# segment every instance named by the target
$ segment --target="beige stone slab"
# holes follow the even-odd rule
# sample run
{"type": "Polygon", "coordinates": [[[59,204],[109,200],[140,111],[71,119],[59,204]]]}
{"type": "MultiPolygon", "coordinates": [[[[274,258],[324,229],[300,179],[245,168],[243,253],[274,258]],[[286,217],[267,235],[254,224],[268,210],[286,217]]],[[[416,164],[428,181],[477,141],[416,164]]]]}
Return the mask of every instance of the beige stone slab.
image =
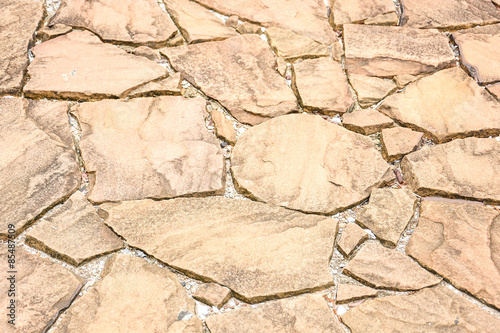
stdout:
{"type": "Polygon", "coordinates": [[[145,84],[131,91],[129,94],[130,97],[149,97],[163,95],[174,95],[181,96],[181,83],[182,79],[180,73],[174,73],[168,77],[157,81],[152,81],[145,84]]]}
{"type": "Polygon", "coordinates": [[[398,17],[396,13],[396,6],[392,0],[329,0],[330,7],[332,11],[333,25],[336,30],[341,29],[344,24],[353,23],[370,23],[374,21],[374,19],[379,18],[388,14],[393,14],[390,20],[385,19],[382,22],[388,25],[398,25],[398,17]]]}
{"type": "Polygon", "coordinates": [[[232,295],[231,290],[227,288],[214,283],[203,284],[193,295],[193,298],[206,304],[210,306],[215,306],[220,309],[224,304],[228,302],[232,295]]]}
{"type": "Polygon", "coordinates": [[[487,90],[498,99],[500,100],[500,83],[498,83],[496,84],[490,85],[486,87],[487,90]]]}
{"type": "Polygon", "coordinates": [[[368,233],[355,223],[349,223],[342,232],[341,237],[338,243],[338,247],[340,251],[343,255],[347,257],[351,255],[355,248],[368,238],[368,233]]]}
{"type": "Polygon", "coordinates": [[[379,78],[377,77],[368,76],[356,74],[349,75],[349,80],[351,84],[357,95],[358,101],[361,107],[365,108],[377,103],[385,97],[396,90],[397,86],[393,80],[379,78]]]}
{"type": "Polygon", "coordinates": [[[233,145],[235,144],[237,138],[235,129],[232,121],[225,116],[223,111],[219,109],[212,109],[211,116],[214,123],[217,135],[229,143],[233,145]]]}
{"type": "Polygon", "coordinates": [[[342,304],[360,300],[363,299],[376,296],[378,291],[369,287],[359,285],[345,284],[339,284],[337,287],[336,304],[342,304]]]}
{"type": "Polygon", "coordinates": [[[344,114],[343,117],[343,122],[344,127],[352,131],[360,133],[364,135],[368,135],[376,133],[381,131],[382,129],[391,127],[395,124],[392,119],[377,111],[373,109],[363,109],[361,110],[357,110],[353,112],[344,114]]]}
{"type": "Polygon", "coordinates": [[[393,161],[401,159],[403,156],[416,150],[422,139],[423,133],[411,130],[411,129],[403,127],[395,127],[393,128],[383,129],[381,133],[382,153],[384,157],[387,161],[393,161]]]}
{"type": "Polygon", "coordinates": [[[297,34],[289,30],[273,27],[266,29],[265,33],[271,46],[277,55],[288,61],[293,61],[300,58],[305,59],[310,58],[325,57],[329,55],[329,53],[327,45],[321,44],[308,37],[297,34]]]}
{"type": "Polygon", "coordinates": [[[46,26],[42,28],[37,31],[37,37],[41,39],[42,42],[57,37],[61,35],[63,35],[72,31],[72,27],[67,26],[63,24],[55,24],[52,26],[46,26]]]}

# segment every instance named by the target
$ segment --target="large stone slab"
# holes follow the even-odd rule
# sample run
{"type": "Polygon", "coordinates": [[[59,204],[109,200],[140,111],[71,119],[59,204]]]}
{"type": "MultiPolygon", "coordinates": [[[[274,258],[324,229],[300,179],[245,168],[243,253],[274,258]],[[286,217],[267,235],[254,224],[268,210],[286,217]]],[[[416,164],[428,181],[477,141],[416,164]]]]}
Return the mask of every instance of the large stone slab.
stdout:
{"type": "Polygon", "coordinates": [[[383,25],[398,25],[399,18],[396,12],[396,6],[392,0],[329,0],[330,7],[332,12],[332,16],[331,20],[335,29],[341,29],[344,24],[353,23],[362,23],[368,21],[372,21],[383,20],[383,25]],[[389,20],[383,18],[388,16],[390,16],[389,20]]]}
{"type": "Polygon", "coordinates": [[[422,201],[419,223],[408,244],[407,253],[418,260],[421,264],[443,276],[460,289],[466,290],[473,295],[500,309],[500,259],[500,211],[491,208],[478,203],[459,200],[447,200],[443,199],[431,200],[422,201]]]}
{"type": "Polygon", "coordinates": [[[455,140],[451,142],[415,152],[405,156],[401,164],[405,179],[413,192],[422,196],[441,196],[455,198],[465,198],[499,204],[500,200],[500,180],[498,176],[500,172],[500,143],[494,139],[467,138],[462,140],[455,140]]]}
{"type": "Polygon", "coordinates": [[[165,201],[155,201],[149,200],[124,202],[118,205],[106,204],[100,207],[110,215],[105,222],[126,239],[129,245],[139,248],[169,265],[195,278],[220,284],[230,288],[237,297],[250,303],[323,289],[333,284],[333,280],[328,268],[333,246],[337,221],[323,216],[308,215],[248,200],[234,200],[221,197],[181,198],[165,201]]]}
{"type": "Polygon", "coordinates": [[[428,136],[439,142],[444,142],[452,139],[473,136],[487,137],[500,134],[500,103],[481,87],[460,68],[456,67],[440,71],[430,76],[421,79],[409,85],[404,91],[390,96],[382,103],[378,109],[388,116],[419,131],[423,131],[428,136]]]}
{"type": "Polygon", "coordinates": [[[86,171],[94,175],[95,179],[91,183],[88,199],[95,202],[130,200],[148,198],[169,198],[177,196],[219,192],[224,188],[224,158],[217,139],[205,126],[206,102],[203,98],[188,99],[178,96],[162,96],[154,98],[140,98],[129,100],[106,100],[79,104],[74,109],[82,128],[80,147],[86,171]]]}
{"type": "Polygon", "coordinates": [[[167,75],[166,69],[155,62],[148,59],[130,54],[115,46],[103,43],[98,37],[88,31],[75,31],[37,45],[32,50],[35,58],[28,68],[30,79],[24,88],[25,95],[39,97],[83,99],[114,97],[125,97],[133,88],[167,75]]]}
{"type": "Polygon", "coordinates": [[[277,55],[288,61],[293,61],[299,59],[314,58],[328,56],[329,54],[327,45],[321,44],[311,38],[294,33],[290,30],[273,27],[266,29],[265,33],[271,46],[277,55]]]}
{"type": "Polygon", "coordinates": [[[186,79],[199,88],[208,96],[217,100],[237,119],[241,122],[254,125],[273,117],[288,113],[297,110],[297,102],[292,90],[287,86],[284,78],[275,71],[276,60],[268,44],[255,35],[244,35],[217,42],[210,42],[197,45],[184,46],[173,48],[165,48],[161,52],[166,55],[175,69],[183,74],[186,79]]]}
{"type": "Polygon", "coordinates": [[[298,114],[279,117],[248,130],[239,137],[231,156],[232,172],[238,186],[259,200],[290,208],[308,212],[330,213],[343,210],[360,202],[367,198],[373,189],[378,187],[390,179],[390,167],[375,148],[371,139],[347,130],[337,125],[325,121],[319,116],[298,114]]]}

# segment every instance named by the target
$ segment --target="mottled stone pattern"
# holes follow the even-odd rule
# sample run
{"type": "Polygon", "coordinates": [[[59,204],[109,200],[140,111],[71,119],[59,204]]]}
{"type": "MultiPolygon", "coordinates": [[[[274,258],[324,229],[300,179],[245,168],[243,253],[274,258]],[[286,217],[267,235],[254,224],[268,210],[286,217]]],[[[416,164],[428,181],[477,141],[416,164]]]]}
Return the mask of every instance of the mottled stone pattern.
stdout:
{"type": "Polygon", "coordinates": [[[392,0],[329,0],[330,6],[332,10],[331,17],[332,15],[333,26],[336,28],[342,28],[343,24],[352,23],[378,24],[387,25],[398,25],[399,18],[396,12],[396,6],[392,0]]]}

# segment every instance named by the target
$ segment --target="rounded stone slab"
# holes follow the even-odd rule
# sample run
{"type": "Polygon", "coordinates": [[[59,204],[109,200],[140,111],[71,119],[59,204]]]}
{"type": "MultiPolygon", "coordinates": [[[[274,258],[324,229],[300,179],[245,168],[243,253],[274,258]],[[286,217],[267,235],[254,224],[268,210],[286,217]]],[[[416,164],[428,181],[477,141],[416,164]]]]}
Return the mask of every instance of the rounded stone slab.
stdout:
{"type": "Polygon", "coordinates": [[[402,161],[401,165],[405,178],[413,192],[422,196],[440,196],[454,198],[463,198],[488,202],[496,204],[500,203],[500,154],[500,143],[494,139],[467,138],[456,140],[451,142],[415,152],[405,156],[402,161]]]}
{"type": "Polygon", "coordinates": [[[390,167],[375,148],[371,139],[347,130],[339,126],[325,121],[319,116],[297,114],[278,117],[250,129],[239,137],[231,156],[232,172],[239,187],[247,191],[258,200],[306,212],[330,213],[339,211],[357,204],[367,198],[373,190],[391,179],[390,167]]]}
{"type": "Polygon", "coordinates": [[[153,98],[140,98],[128,100],[107,100],[79,104],[73,110],[82,128],[80,147],[86,170],[92,177],[88,198],[92,202],[131,200],[147,198],[169,198],[177,196],[221,192],[224,187],[224,158],[217,139],[205,126],[206,108],[206,100],[200,97],[189,99],[178,96],[164,96],[153,98]]]}
{"type": "Polygon", "coordinates": [[[407,248],[407,253],[416,259],[424,266],[435,271],[460,289],[465,290],[487,303],[500,309],[500,249],[500,212],[491,207],[485,206],[479,203],[460,200],[436,199],[422,201],[419,223],[412,236],[407,248]]]}
{"type": "Polygon", "coordinates": [[[344,24],[351,23],[360,23],[368,21],[376,21],[377,19],[381,19],[385,16],[391,14],[392,20],[384,22],[384,25],[398,25],[399,18],[396,12],[396,6],[392,0],[329,0],[331,11],[331,20],[335,29],[337,30],[342,28],[344,24]]]}
{"type": "Polygon", "coordinates": [[[249,200],[235,200],[218,197],[207,198],[181,198],[164,201],[145,200],[124,202],[120,204],[104,204],[100,208],[109,215],[105,222],[116,232],[127,240],[129,245],[140,249],[172,267],[200,280],[217,283],[230,288],[237,297],[247,302],[254,303],[269,299],[289,296],[315,290],[321,290],[333,285],[333,278],[329,271],[329,263],[332,253],[337,221],[323,216],[305,214],[249,200]]]}

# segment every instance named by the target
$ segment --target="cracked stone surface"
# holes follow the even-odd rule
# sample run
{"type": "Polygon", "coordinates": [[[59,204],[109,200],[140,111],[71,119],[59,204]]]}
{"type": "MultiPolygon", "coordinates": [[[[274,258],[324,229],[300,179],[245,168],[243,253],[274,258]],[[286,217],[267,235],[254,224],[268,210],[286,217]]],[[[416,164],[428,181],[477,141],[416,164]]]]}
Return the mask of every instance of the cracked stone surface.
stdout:
{"type": "Polygon", "coordinates": [[[193,294],[193,298],[211,306],[217,306],[215,307],[220,308],[232,297],[231,290],[227,288],[214,283],[208,283],[203,285],[197,290],[195,294],[193,294]]]}
{"type": "Polygon", "coordinates": [[[383,129],[381,133],[382,151],[384,158],[388,161],[400,160],[403,156],[416,150],[422,139],[423,133],[411,130],[411,129],[403,127],[395,127],[393,128],[383,129]]]}
{"type": "Polygon", "coordinates": [[[396,6],[392,0],[329,0],[331,11],[332,9],[333,25],[336,29],[340,29],[344,24],[353,23],[377,24],[378,21],[382,21],[383,25],[397,25],[399,21],[399,18],[396,12],[396,6]]]}
{"type": "Polygon", "coordinates": [[[266,29],[265,34],[267,37],[271,46],[277,55],[288,61],[293,61],[300,58],[304,59],[311,58],[324,57],[329,55],[329,53],[327,45],[323,45],[308,37],[297,34],[289,30],[273,27],[266,29]]]}
{"type": "Polygon", "coordinates": [[[368,238],[368,233],[364,230],[358,225],[354,223],[350,223],[343,229],[341,237],[338,243],[338,247],[340,251],[343,255],[347,257],[351,255],[355,248],[368,238]]]}
{"type": "Polygon", "coordinates": [[[500,83],[496,84],[495,84],[487,86],[487,90],[499,100],[500,100],[500,83]]]}
{"type": "Polygon", "coordinates": [[[347,303],[370,297],[373,297],[377,295],[377,290],[369,287],[357,285],[347,284],[339,284],[337,288],[336,303],[339,304],[347,303]]]}
{"type": "Polygon", "coordinates": [[[344,114],[343,117],[343,123],[344,127],[352,131],[367,135],[373,134],[381,131],[382,129],[391,127],[394,125],[394,121],[390,118],[381,113],[376,110],[372,109],[363,109],[361,110],[357,110],[353,112],[344,114]]]}
{"type": "Polygon", "coordinates": [[[377,103],[385,97],[396,90],[396,83],[392,80],[375,77],[356,74],[349,75],[349,80],[351,84],[357,95],[359,103],[361,107],[365,108],[377,103]]]}
{"type": "Polygon", "coordinates": [[[67,26],[63,24],[55,24],[51,26],[46,26],[37,31],[37,37],[41,39],[41,41],[46,41],[53,38],[66,34],[72,31],[72,27],[67,26]]]}
{"type": "Polygon", "coordinates": [[[153,81],[139,87],[130,92],[129,95],[131,97],[143,97],[163,95],[181,95],[181,81],[182,79],[180,73],[176,73],[171,75],[164,79],[161,79],[157,81],[153,81]]]}
{"type": "Polygon", "coordinates": [[[214,123],[217,136],[230,143],[234,145],[237,139],[236,135],[236,131],[232,121],[228,119],[220,109],[213,109],[211,112],[211,116],[214,123]]]}

